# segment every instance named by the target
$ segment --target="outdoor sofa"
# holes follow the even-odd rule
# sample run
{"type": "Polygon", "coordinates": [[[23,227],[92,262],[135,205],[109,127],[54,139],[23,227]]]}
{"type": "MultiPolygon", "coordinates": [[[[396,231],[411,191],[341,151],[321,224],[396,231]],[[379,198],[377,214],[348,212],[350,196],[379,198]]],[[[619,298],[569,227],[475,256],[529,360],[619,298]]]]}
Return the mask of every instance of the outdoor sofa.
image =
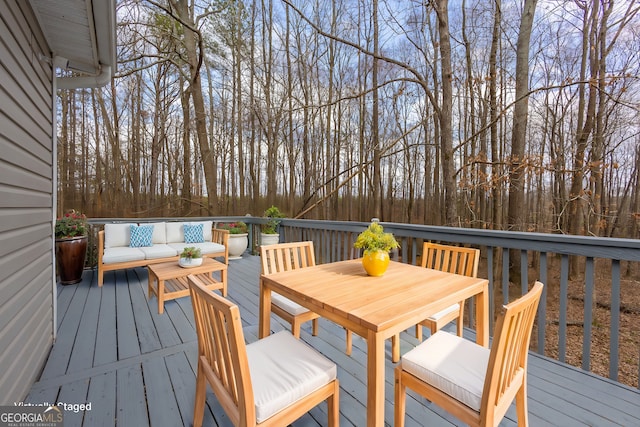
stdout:
{"type": "Polygon", "coordinates": [[[213,228],[213,221],[182,221],[180,222],[165,222],[105,224],[104,229],[98,232],[98,286],[103,285],[105,271],[109,271],[143,266],[177,259],[185,247],[195,247],[200,248],[203,256],[214,258],[224,258],[224,263],[228,265],[228,247],[229,231],[213,228]]]}

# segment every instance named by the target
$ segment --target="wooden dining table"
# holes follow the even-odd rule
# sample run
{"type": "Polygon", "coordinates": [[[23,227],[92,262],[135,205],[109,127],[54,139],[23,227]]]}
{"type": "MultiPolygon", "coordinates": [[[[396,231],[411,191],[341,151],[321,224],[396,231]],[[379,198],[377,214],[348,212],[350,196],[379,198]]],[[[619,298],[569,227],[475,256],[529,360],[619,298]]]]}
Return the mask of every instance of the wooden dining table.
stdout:
{"type": "Polygon", "coordinates": [[[368,277],[362,266],[361,258],[324,264],[261,276],[260,281],[260,306],[259,335],[262,339],[270,334],[271,292],[276,292],[365,338],[367,342],[367,426],[384,426],[385,380],[385,340],[417,324],[429,316],[455,303],[474,297],[476,302],[476,343],[487,347],[489,343],[489,313],[488,280],[458,275],[398,262],[391,261],[388,269],[382,277],[368,277]]]}

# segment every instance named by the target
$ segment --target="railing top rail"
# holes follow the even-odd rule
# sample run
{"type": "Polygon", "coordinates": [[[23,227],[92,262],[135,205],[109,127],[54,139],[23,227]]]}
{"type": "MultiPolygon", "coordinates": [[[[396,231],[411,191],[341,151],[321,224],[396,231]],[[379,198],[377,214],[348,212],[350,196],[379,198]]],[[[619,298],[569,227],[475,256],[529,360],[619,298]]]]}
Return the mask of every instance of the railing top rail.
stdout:
{"type": "MultiPolygon", "coordinates": [[[[385,222],[381,222],[385,229],[399,237],[408,237],[420,239],[522,250],[530,250],[543,252],[620,260],[640,261],[640,239],[615,238],[544,233],[466,228],[385,222]]],[[[368,226],[368,222],[291,219],[283,218],[280,225],[300,228],[317,229],[359,233],[368,226]]],[[[93,218],[88,221],[92,224],[97,225],[108,223],[135,221],[140,222],[194,220],[212,220],[218,222],[243,221],[249,224],[260,224],[266,222],[266,218],[247,216],[230,216],[226,217],[154,218],[93,218]]]]}

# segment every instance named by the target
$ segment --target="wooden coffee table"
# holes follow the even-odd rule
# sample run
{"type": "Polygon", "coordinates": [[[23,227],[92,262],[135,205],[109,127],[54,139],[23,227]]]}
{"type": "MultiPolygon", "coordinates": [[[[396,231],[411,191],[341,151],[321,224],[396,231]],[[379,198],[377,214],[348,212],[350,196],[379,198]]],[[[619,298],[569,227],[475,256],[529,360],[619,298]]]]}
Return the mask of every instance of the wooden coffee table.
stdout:
{"type": "Polygon", "coordinates": [[[190,294],[187,276],[192,274],[197,276],[207,284],[207,288],[211,290],[220,289],[223,296],[227,296],[227,265],[211,258],[204,257],[202,265],[197,267],[185,268],[178,266],[178,260],[148,265],[148,299],[154,294],[158,297],[158,311],[160,315],[164,312],[164,302],[170,300],[186,296],[190,294]],[[219,272],[219,280],[213,277],[213,272],[219,272]]]}

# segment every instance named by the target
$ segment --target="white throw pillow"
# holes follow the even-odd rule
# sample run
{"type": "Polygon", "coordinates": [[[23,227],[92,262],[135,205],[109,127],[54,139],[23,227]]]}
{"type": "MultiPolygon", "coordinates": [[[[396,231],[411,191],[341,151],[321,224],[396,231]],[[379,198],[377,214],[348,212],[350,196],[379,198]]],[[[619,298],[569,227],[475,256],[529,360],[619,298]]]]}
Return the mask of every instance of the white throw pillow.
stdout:
{"type": "Polygon", "coordinates": [[[123,224],[105,224],[104,228],[105,234],[104,247],[107,248],[129,246],[130,244],[130,229],[131,225],[137,225],[130,223],[123,224]]]}
{"type": "Polygon", "coordinates": [[[184,242],[183,222],[166,222],[166,243],[179,243],[184,242]]]}
{"type": "Polygon", "coordinates": [[[153,244],[165,244],[166,242],[166,227],[165,222],[158,222],[156,223],[152,223],[154,226],[152,241],[153,244]]]}

